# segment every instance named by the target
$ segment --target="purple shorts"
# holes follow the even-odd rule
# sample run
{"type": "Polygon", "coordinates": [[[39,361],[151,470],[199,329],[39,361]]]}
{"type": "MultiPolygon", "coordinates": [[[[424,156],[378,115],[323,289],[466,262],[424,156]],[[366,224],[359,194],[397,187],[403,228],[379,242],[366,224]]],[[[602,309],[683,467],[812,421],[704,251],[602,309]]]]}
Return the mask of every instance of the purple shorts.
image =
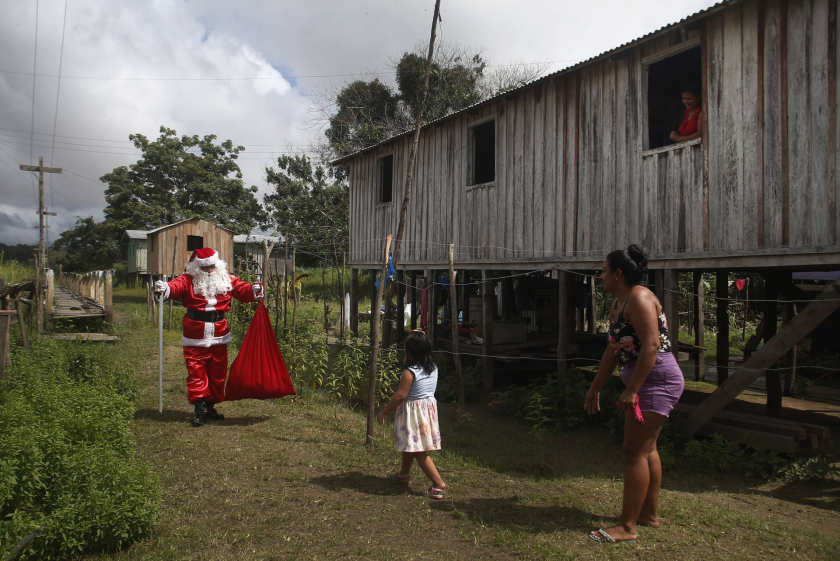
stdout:
{"type": "MultiPolygon", "coordinates": [[[[668,417],[671,411],[683,393],[684,385],[684,376],[672,352],[658,353],[655,365],[638,392],[640,410],[656,413],[668,417]]],[[[623,367],[620,374],[623,382],[627,385],[634,373],[636,361],[632,361],[623,367]]]]}

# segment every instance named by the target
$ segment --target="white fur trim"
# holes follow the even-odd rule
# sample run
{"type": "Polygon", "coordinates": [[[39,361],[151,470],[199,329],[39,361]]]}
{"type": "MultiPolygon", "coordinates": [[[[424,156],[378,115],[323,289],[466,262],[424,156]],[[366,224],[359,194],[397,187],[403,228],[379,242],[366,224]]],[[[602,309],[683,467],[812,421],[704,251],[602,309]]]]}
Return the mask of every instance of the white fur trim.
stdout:
{"type": "Polygon", "coordinates": [[[208,297],[207,298],[207,303],[205,306],[204,311],[210,312],[211,311],[215,311],[216,309],[217,300],[216,296],[210,296],[208,297]]]}
{"type": "Polygon", "coordinates": [[[220,261],[218,252],[214,250],[213,255],[209,257],[204,259],[196,257],[192,262],[196,263],[198,267],[206,267],[217,264],[220,261]]]}
{"type": "MultiPolygon", "coordinates": [[[[194,339],[188,338],[182,335],[182,346],[201,347],[208,347],[220,344],[228,344],[231,340],[231,334],[229,333],[220,337],[213,337],[201,339],[194,339]]],[[[209,325],[213,325],[211,322],[209,325]]]]}

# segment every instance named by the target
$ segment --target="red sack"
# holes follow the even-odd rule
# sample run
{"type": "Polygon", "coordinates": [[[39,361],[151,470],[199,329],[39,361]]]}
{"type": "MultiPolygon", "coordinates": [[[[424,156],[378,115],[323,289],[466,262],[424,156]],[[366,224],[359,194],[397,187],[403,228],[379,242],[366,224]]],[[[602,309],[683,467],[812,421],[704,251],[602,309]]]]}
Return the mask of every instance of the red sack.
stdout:
{"type": "Polygon", "coordinates": [[[291,382],[289,375],[271,325],[268,312],[264,304],[261,301],[248,329],[238,355],[231,366],[225,389],[225,401],[245,399],[271,399],[296,394],[291,382]]]}

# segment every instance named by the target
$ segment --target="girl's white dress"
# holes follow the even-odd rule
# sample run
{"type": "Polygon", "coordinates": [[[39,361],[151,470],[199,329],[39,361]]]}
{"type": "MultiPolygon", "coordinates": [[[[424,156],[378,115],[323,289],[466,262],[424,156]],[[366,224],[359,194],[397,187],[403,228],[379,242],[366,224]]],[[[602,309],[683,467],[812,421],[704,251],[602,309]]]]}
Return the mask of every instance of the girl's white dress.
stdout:
{"type": "Polygon", "coordinates": [[[431,374],[418,367],[409,367],[416,377],[407,398],[396,410],[394,427],[396,450],[402,452],[420,452],[441,449],[441,442],[437,410],[437,403],[434,397],[438,372],[436,367],[431,374]]]}

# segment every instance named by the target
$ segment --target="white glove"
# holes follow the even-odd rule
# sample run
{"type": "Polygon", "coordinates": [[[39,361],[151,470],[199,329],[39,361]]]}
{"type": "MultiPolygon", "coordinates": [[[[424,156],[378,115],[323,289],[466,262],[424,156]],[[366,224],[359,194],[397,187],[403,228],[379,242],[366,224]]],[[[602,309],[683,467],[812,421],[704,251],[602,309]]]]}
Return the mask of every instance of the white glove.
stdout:
{"type": "Polygon", "coordinates": [[[263,285],[258,282],[252,284],[252,289],[255,299],[263,299],[265,295],[263,285]]]}
{"type": "Polygon", "coordinates": [[[167,282],[161,280],[155,281],[155,293],[162,293],[162,298],[167,299],[170,293],[170,288],[167,282]]]}

